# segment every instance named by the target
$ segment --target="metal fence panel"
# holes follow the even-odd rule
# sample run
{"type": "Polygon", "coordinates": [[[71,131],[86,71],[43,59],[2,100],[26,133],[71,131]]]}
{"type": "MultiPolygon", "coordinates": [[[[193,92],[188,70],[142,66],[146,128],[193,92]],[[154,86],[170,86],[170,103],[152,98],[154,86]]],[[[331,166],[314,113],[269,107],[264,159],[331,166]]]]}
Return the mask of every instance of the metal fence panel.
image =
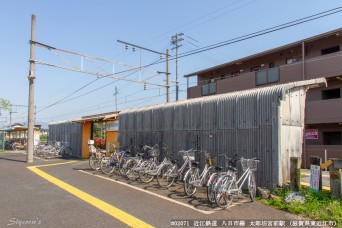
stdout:
{"type": "MultiPolygon", "coordinates": [[[[291,156],[299,156],[301,152],[301,146],[303,139],[305,92],[309,86],[327,83],[323,79],[305,81],[230,93],[153,106],[146,108],[144,116],[140,109],[122,111],[119,115],[120,124],[119,128],[121,144],[126,143],[129,138],[136,137],[135,144],[142,143],[152,145],[160,140],[159,144],[166,143],[174,155],[180,150],[184,150],[192,148],[209,151],[219,165],[224,165],[224,159],[217,157],[224,152],[229,158],[237,153],[239,157],[252,158],[260,158],[261,162],[256,175],[258,185],[273,188],[277,185],[285,183],[289,179],[288,164],[291,156]],[[136,128],[121,121],[129,121],[132,115],[136,115],[136,128]]],[[[204,155],[196,155],[197,159],[204,165],[204,155]]]]}
{"type": "Polygon", "coordinates": [[[4,150],[5,146],[5,132],[4,131],[0,131],[0,150],[4,150]]]}
{"type": "Polygon", "coordinates": [[[69,147],[72,149],[73,153],[72,155],[76,157],[81,158],[82,156],[82,124],[78,123],[68,122],[63,122],[65,123],[51,124],[49,126],[49,141],[59,141],[68,142],[69,147]]]}

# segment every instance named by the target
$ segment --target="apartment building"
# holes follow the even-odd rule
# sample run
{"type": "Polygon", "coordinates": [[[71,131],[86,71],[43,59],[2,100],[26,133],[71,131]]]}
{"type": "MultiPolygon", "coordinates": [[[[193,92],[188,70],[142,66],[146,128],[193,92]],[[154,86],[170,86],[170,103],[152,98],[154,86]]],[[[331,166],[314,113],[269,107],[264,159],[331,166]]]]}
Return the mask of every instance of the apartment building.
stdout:
{"type": "Polygon", "coordinates": [[[303,160],[303,167],[309,167],[309,160],[310,156],[317,156],[321,157],[323,161],[330,158],[342,158],[342,100],[341,96],[342,82],[342,28],[341,28],[270,50],[249,56],[193,73],[185,75],[186,78],[193,77],[197,77],[197,86],[187,88],[187,93],[188,99],[205,96],[255,88],[323,77],[327,79],[328,84],[326,88],[318,88],[309,90],[306,98],[305,137],[302,156],[303,160]]]}

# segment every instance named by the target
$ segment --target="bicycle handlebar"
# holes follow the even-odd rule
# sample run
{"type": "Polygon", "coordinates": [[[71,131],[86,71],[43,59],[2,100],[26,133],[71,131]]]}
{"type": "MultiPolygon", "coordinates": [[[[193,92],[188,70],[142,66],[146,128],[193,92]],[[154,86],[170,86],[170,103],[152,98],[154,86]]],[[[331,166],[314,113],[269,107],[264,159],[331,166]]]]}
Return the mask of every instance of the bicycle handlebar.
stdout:
{"type": "MultiPolygon", "coordinates": [[[[237,152],[233,157],[230,158],[225,155],[227,154],[221,154],[217,156],[220,157],[224,156],[227,160],[231,161],[235,160],[233,159],[238,156],[237,152]]],[[[238,158],[237,160],[239,160],[238,158]]]]}
{"type": "Polygon", "coordinates": [[[194,151],[193,149],[188,149],[190,150],[182,150],[178,151],[179,154],[184,153],[188,153],[194,151]]]}

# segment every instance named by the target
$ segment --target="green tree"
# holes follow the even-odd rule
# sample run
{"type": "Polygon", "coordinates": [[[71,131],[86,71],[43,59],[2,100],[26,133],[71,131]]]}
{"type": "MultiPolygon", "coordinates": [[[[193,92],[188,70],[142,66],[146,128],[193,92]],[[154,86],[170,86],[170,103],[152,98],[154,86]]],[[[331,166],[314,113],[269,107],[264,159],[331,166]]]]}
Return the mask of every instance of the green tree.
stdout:
{"type": "Polygon", "coordinates": [[[9,110],[10,108],[10,101],[2,98],[0,98],[0,109],[9,110]]]}

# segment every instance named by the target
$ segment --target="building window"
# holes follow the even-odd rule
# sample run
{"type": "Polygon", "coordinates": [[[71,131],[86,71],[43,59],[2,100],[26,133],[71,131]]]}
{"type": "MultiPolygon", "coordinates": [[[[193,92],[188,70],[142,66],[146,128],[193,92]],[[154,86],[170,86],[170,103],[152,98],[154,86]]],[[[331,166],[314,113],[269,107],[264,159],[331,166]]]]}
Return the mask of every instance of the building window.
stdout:
{"type": "Polygon", "coordinates": [[[251,67],[250,70],[251,72],[258,71],[262,68],[259,66],[254,66],[256,67],[251,67]]]}
{"type": "Polygon", "coordinates": [[[294,58],[287,58],[286,60],[286,64],[290,64],[294,62],[295,62],[294,58]]]}
{"type": "Polygon", "coordinates": [[[202,85],[202,96],[213,95],[211,94],[216,94],[216,82],[212,82],[207,84],[202,85]]]}
{"type": "Polygon", "coordinates": [[[322,55],[330,54],[335,52],[339,52],[340,51],[340,47],[338,46],[332,46],[334,47],[325,48],[327,49],[322,49],[321,52],[322,55]]]}
{"type": "Polygon", "coordinates": [[[279,82],[279,68],[272,68],[268,69],[256,72],[255,75],[256,79],[256,83],[257,87],[259,85],[269,84],[272,83],[279,82]]]}
{"type": "Polygon", "coordinates": [[[269,68],[274,68],[275,66],[275,62],[270,62],[269,64],[269,68]]]}
{"type": "Polygon", "coordinates": [[[340,88],[336,88],[338,89],[323,90],[322,93],[322,100],[332,99],[336,99],[341,98],[340,88]]]}
{"type": "Polygon", "coordinates": [[[341,132],[323,132],[323,145],[342,145],[342,137],[341,132]]]}
{"type": "Polygon", "coordinates": [[[238,76],[240,75],[240,71],[235,71],[237,72],[232,72],[231,74],[233,77],[238,76]]]}

